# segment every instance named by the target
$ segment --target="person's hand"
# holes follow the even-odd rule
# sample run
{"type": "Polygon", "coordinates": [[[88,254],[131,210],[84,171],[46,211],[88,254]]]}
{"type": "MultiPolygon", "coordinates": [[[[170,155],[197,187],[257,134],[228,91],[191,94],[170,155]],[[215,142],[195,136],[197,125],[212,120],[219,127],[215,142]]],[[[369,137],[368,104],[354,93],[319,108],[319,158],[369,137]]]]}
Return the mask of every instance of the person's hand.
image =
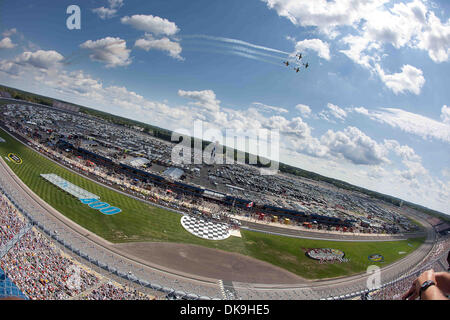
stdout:
{"type": "Polygon", "coordinates": [[[421,286],[425,281],[430,280],[435,282],[436,284],[435,274],[433,269],[431,269],[424,272],[413,282],[411,287],[408,292],[403,295],[402,298],[404,300],[415,300],[419,295],[421,286]]]}

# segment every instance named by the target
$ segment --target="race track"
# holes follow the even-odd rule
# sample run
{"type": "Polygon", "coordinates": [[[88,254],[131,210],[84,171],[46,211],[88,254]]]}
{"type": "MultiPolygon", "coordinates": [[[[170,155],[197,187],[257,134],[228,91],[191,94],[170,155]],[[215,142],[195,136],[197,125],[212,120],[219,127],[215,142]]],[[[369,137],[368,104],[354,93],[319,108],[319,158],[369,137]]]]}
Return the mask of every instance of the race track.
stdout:
{"type": "MultiPolygon", "coordinates": [[[[342,278],[317,281],[306,280],[270,264],[238,254],[233,254],[218,250],[182,244],[161,244],[157,245],[153,244],[135,244],[119,245],[110,243],[71,221],[42,200],[15,175],[2,158],[0,164],[0,183],[16,201],[39,221],[53,229],[57,229],[66,242],[83,248],[84,252],[107,264],[123,269],[124,274],[131,270],[135,276],[155,282],[167,287],[212,297],[223,298],[219,280],[225,280],[240,296],[247,297],[249,292],[258,291],[262,298],[285,297],[295,297],[299,299],[317,299],[326,296],[328,292],[348,291],[352,287],[357,287],[365,284],[368,276],[363,274],[342,278]],[[206,269],[204,263],[211,263],[206,269]],[[260,274],[254,270],[264,270],[260,274]],[[166,254],[168,250],[172,250],[170,254],[166,254]],[[189,263],[185,263],[188,256],[189,263]]],[[[433,246],[435,237],[432,227],[418,216],[414,218],[426,226],[427,239],[421,247],[406,257],[382,269],[382,279],[389,279],[401,275],[424,259],[433,246]]],[[[312,235],[308,233],[306,236],[320,236],[323,240],[328,234],[320,233],[312,235]]]]}

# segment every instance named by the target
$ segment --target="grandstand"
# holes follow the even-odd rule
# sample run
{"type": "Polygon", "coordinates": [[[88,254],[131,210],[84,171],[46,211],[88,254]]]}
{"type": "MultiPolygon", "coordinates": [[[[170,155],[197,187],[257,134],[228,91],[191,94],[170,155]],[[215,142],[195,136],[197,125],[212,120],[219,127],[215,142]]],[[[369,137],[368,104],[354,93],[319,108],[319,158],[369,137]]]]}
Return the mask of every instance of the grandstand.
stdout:
{"type": "Polygon", "coordinates": [[[450,249],[450,237],[446,236],[439,239],[428,256],[421,263],[421,264],[412,269],[410,273],[395,280],[389,282],[380,288],[367,292],[365,298],[376,300],[400,300],[403,294],[408,291],[413,281],[423,272],[432,268],[436,272],[447,272],[449,268],[447,260],[448,253],[450,249]]]}
{"type": "Polygon", "coordinates": [[[7,98],[12,98],[11,94],[8,92],[4,91],[0,91],[0,97],[7,98]]]}
{"type": "Polygon", "coordinates": [[[64,111],[75,112],[75,113],[79,112],[80,108],[71,104],[63,103],[59,101],[54,100],[53,103],[53,107],[64,111]]]}
{"type": "Polygon", "coordinates": [[[26,222],[26,220],[14,206],[5,196],[0,195],[0,219],[2,223],[0,248],[1,256],[0,266],[1,270],[0,279],[0,296],[17,296],[25,299],[40,300],[82,299],[95,300],[113,299],[122,300],[152,300],[156,297],[122,285],[100,274],[78,261],[62,250],[49,238],[26,222]]]}

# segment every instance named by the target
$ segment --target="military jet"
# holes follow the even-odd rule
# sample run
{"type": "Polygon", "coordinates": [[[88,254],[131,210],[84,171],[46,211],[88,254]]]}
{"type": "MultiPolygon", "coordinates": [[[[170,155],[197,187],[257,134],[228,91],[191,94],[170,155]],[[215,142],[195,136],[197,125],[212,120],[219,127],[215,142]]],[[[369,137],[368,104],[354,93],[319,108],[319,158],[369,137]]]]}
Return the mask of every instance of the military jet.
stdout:
{"type": "Polygon", "coordinates": [[[308,68],[309,64],[308,61],[305,65],[304,63],[305,69],[308,68]]]}
{"type": "Polygon", "coordinates": [[[293,69],[298,73],[300,70],[300,68],[298,67],[293,69]]]}
{"type": "Polygon", "coordinates": [[[302,58],[302,53],[296,55],[300,61],[302,58]]]}
{"type": "Polygon", "coordinates": [[[289,62],[288,61],[284,61],[286,62],[282,62],[287,66],[289,66],[289,62]]]}

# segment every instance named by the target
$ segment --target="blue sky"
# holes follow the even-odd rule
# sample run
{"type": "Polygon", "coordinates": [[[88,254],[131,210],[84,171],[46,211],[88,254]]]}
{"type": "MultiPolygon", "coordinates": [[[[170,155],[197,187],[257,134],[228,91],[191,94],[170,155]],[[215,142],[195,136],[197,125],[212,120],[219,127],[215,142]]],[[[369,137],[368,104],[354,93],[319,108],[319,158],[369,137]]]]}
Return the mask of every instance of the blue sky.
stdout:
{"type": "Polygon", "coordinates": [[[299,0],[236,0],[156,1],[118,0],[79,1],[1,1],[0,15],[0,83],[99,109],[175,130],[192,128],[193,121],[203,120],[207,128],[232,129],[240,135],[251,129],[278,129],[282,136],[280,158],[284,162],[421,204],[450,214],[450,93],[449,89],[450,59],[450,6],[448,1],[407,0],[403,1],[377,0],[361,1],[357,10],[351,1],[299,0]],[[66,8],[74,3],[81,8],[81,30],[68,30],[66,8]],[[295,54],[301,51],[311,67],[298,73],[282,64],[286,59],[295,64],[295,54]]]}

